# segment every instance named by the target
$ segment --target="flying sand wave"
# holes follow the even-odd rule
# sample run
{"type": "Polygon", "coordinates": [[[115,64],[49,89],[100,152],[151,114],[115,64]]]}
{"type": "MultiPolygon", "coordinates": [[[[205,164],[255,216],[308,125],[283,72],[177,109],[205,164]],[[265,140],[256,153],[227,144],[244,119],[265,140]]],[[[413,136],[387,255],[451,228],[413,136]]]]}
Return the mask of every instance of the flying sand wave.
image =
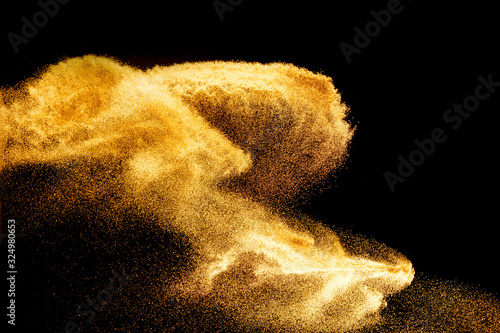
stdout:
{"type": "Polygon", "coordinates": [[[387,297],[408,287],[414,278],[414,270],[409,260],[395,251],[375,249],[363,256],[350,254],[333,231],[307,218],[282,214],[279,209],[343,165],[354,130],[345,119],[348,109],[329,77],[288,64],[278,63],[267,64],[219,61],[160,66],[144,71],[128,66],[110,58],[89,55],[65,60],[46,68],[16,88],[3,88],[2,125],[5,130],[0,141],[4,154],[0,170],[35,164],[70,165],[73,172],[59,181],[65,190],[48,195],[60,209],[75,210],[85,200],[91,200],[102,213],[110,216],[109,228],[118,230],[128,223],[111,217],[118,211],[125,209],[145,212],[155,220],[153,227],[184,235],[189,239],[196,253],[190,274],[163,288],[165,297],[176,298],[187,304],[200,303],[219,309],[242,322],[259,322],[264,327],[278,331],[342,332],[379,323],[387,297]]]}

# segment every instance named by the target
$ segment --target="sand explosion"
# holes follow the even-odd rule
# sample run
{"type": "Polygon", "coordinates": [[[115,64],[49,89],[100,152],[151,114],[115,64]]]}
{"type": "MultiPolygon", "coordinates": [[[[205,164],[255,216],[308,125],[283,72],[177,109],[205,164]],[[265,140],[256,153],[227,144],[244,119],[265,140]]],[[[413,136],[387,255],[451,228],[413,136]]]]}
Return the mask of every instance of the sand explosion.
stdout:
{"type": "Polygon", "coordinates": [[[195,252],[190,273],[164,286],[161,294],[187,304],[202,303],[222,311],[239,322],[255,321],[274,331],[303,331],[341,332],[376,323],[387,296],[402,290],[412,282],[414,273],[411,263],[393,250],[362,256],[349,254],[333,231],[304,217],[284,214],[279,208],[322,180],[344,163],[353,130],[345,119],[348,112],[330,78],[292,65],[279,63],[211,62],[189,63],[141,71],[109,58],[89,55],[65,60],[47,68],[14,89],[3,89],[1,148],[4,152],[0,170],[40,164],[72,168],[53,188],[45,189],[43,202],[29,203],[43,211],[55,205],[62,211],[77,211],[87,201],[108,221],[106,227],[113,233],[127,227],[130,222],[118,219],[119,211],[128,210],[142,212],[152,219],[151,227],[187,236],[195,252]]]}

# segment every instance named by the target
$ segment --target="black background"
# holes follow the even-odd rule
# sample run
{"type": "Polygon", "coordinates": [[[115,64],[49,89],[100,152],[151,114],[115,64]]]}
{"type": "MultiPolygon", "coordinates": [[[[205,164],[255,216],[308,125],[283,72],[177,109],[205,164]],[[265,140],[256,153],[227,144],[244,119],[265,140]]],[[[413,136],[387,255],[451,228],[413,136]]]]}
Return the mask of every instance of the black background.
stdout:
{"type": "Polygon", "coordinates": [[[346,167],[330,179],[331,188],[313,197],[301,210],[328,223],[372,237],[404,253],[419,271],[431,276],[479,285],[485,290],[498,292],[497,201],[498,197],[497,138],[499,91],[481,104],[479,109],[454,132],[442,120],[444,111],[474,92],[479,74],[485,77],[492,73],[494,81],[500,81],[498,41],[498,13],[493,3],[473,2],[441,4],[419,1],[402,1],[403,12],[393,16],[391,22],[348,64],[339,46],[341,42],[353,43],[355,25],[362,29],[372,18],[369,11],[386,9],[388,1],[356,2],[352,1],[324,2],[257,1],[245,0],[220,20],[211,1],[190,2],[106,2],[74,0],[59,7],[59,11],[16,55],[7,38],[9,32],[20,34],[23,15],[30,19],[40,8],[36,1],[10,2],[1,7],[0,56],[0,84],[10,85],[30,76],[39,67],[62,58],[92,53],[112,56],[136,66],[145,68],[158,64],[218,59],[266,62],[278,61],[287,62],[329,75],[351,109],[350,119],[357,128],[346,167]],[[449,138],[404,182],[397,184],[393,194],[383,176],[385,171],[397,172],[398,155],[408,156],[415,147],[414,140],[428,138],[435,127],[444,128],[449,138]]]}

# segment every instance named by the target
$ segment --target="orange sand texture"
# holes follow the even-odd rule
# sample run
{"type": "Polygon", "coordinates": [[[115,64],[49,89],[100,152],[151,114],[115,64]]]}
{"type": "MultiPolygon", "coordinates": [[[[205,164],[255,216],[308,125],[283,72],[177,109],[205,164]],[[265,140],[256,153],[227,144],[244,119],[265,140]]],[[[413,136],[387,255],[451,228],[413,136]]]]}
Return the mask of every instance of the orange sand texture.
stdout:
{"type": "MultiPolygon", "coordinates": [[[[345,119],[349,111],[329,77],[287,64],[277,63],[267,64],[218,61],[159,66],[145,71],[128,66],[110,58],[90,55],[68,59],[47,67],[31,78],[13,88],[2,88],[0,148],[3,152],[0,171],[26,165],[47,164],[72,168],[71,176],[60,178],[60,185],[46,191],[45,199],[62,211],[76,211],[83,201],[92,202],[109,223],[102,228],[114,233],[128,227],[127,222],[114,217],[122,210],[145,212],[153,221],[150,227],[186,236],[193,248],[192,270],[157,291],[165,298],[174,298],[182,304],[203,304],[243,323],[259,322],[261,330],[295,332],[343,332],[356,329],[390,327],[387,331],[446,332],[451,327],[495,332],[498,326],[497,312],[485,301],[475,308],[484,312],[460,311],[456,305],[472,297],[470,293],[450,298],[445,310],[448,316],[461,319],[455,325],[434,320],[429,325],[411,324],[411,318],[383,313],[387,297],[407,288],[414,278],[414,270],[409,260],[394,250],[374,246],[364,255],[349,253],[333,231],[303,216],[283,213],[288,202],[309,194],[312,187],[343,165],[354,130],[345,119]]],[[[410,288],[408,301],[435,297],[438,287],[423,283],[417,293],[410,288]]],[[[38,209],[49,209],[42,203],[38,209]]]]}

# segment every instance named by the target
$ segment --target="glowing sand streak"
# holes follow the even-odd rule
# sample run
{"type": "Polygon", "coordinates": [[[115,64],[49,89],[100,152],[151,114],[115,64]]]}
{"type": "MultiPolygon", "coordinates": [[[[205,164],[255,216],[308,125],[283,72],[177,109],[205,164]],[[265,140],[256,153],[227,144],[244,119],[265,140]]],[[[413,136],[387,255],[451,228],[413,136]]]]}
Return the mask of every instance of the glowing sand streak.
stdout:
{"type": "Polygon", "coordinates": [[[403,257],[385,263],[349,256],[332,231],[307,227],[307,232],[290,226],[292,221],[271,211],[262,204],[274,204],[291,200],[304,188],[323,178],[343,163],[353,131],[345,120],[347,110],[330,78],[287,64],[262,64],[238,62],[211,62],[160,67],[144,72],[103,57],[87,56],[63,61],[26,82],[21,89],[3,89],[1,146],[4,151],[1,169],[29,163],[61,163],[76,159],[81,161],[69,180],[60,180],[64,186],[73,189],[69,195],[53,194],[59,205],[78,205],[80,200],[113,194],[121,199],[114,207],[108,207],[106,202],[93,201],[111,220],[119,207],[134,207],[155,216],[157,227],[186,235],[200,255],[190,277],[170,288],[166,297],[193,298],[222,308],[243,321],[257,319],[276,329],[295,331],[343,331],[376,322],[376,315],[385,304],[384,297],[409,286],[414,274],[411,264],[403,257]],[[101,169],[90,167],[98,161],[101,169]]]}
{"type": "MultiPolygon", "coordinates": [[[[254,299],[264,299],[275,306],[264,306],[265,312],[257,316],[262,321],[266,321],[276,315],[289,321],[300,320],[323,330],[341,330],[375,322],[370,316],[379,312],[386,304],[384,296],[398,291],[409,285],[413,279],[414,271],[410,263],[402,258],[400,262],[390,265],[362,258],[351,257],[341,252],[334,256],[328,255],[317,249],[312,238],[303,235],[295,234],[278,224],[275,234],[265,235],[253,232],[240,238],[241,245],[220,256],[206,269],[205,292],[224,287],[232,289],[230,304],[243,316],[254,316],[255,309],[263,306],[250,301],[254,299]],[[275,297],[270,297],[267,288],[273,281],[286,280],[288,276],[293,279],[301,278],[302,290],[295,285],[284,284],[279,287],[275,297]],[[324,314],[331,307],[340,309],[347,308],[348,312],[329,317],[324,314]],[[296,294],[290,297],[295,299],[298,294],[302,296],[288,304],[289,299],[280,299],[280,294],[289,294],[296,294]],[[238,266],[244,275],[230,271],[238,266]],[[339,326],[338,321],[344,323],[339,326]]],[[[227,304],[226,295],[221,294],[222,303],[227,304]]]]}

